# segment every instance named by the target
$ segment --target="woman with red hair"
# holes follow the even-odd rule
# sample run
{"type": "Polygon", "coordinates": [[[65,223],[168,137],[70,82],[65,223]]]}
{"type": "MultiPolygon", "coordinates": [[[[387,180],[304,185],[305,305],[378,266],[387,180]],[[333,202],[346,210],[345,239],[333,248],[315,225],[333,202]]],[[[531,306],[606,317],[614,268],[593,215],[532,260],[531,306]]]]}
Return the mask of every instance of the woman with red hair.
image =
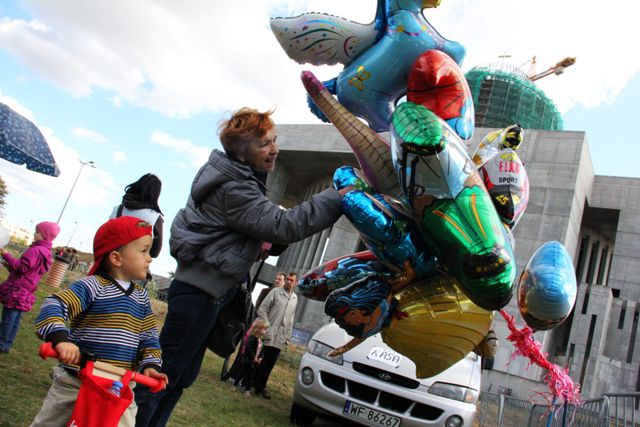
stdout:
{"type": "Polygon", "coordinates": [[[167,389],[154,395],[145,391],[135,394],[139,408],[136,421],[138,427],[165,425],[185,388],[189,387],[196,379],[207,347],[208,338],[213,332],[220,310],[232,300],[237,290],[247,282],[249,269],[259,256],[263,242],[286,245],[305,238],[331,226],[340,216],[342,196],[349,188],[340,191],[330,188],[313,196],[307,201],[291,209],[284,209],[270,201],[266,195],[266,177],[275,168],[278,151],[276,128],[271,116],[272,111],[262,112],[249,108],[241,108],[219,125],[219,134],[224,151],[213,150],[208,160],[196,174],[186,206],[178,212],[171,226],[170,250],[178,265],[169,290],[167,316],[160,337],[164,363],[163,371],[170,377],[167,389]]]}

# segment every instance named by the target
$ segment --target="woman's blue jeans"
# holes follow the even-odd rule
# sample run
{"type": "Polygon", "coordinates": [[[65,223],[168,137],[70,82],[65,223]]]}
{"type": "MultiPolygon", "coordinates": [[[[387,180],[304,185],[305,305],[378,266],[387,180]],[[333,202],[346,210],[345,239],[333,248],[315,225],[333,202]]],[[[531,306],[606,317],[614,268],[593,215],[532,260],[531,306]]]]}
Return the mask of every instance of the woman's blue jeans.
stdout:
{"type": "Polygon", "coordinates": [[[184,389],[192,385],[199,373],[207,346],[207,339],[214,327],[220,310],[231,301],[236,291],[235,287],[226,292],[221,298],[217,299],[195,287],[175,279],[171,283],[168,298],[168,312],[160,336],[163,364],[162,371],[170,377],[167,389],[155,394],[140,386],[136,387],[135,397],[138,408],[136,419],[136,427],[165,426],[182,394],[184,389]]]}

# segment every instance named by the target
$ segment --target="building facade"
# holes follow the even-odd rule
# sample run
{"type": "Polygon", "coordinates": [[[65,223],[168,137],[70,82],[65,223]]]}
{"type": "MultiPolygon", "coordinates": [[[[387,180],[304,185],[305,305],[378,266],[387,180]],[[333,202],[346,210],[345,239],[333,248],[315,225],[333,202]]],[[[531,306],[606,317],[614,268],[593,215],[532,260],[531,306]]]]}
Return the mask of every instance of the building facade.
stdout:
{"type": "MultiPolygon", "coordinates": [[[[595,176],[585,133],[570,131],[525,131],[525,139],[518,152],[525,165],[530,180],[530,198],[527,211],[515,230],[518,276],[537,247],[554,239],[563,243],[574,260],[579,286],[575,310],[564,324],[554,330],[535,334],[552,361],[568,368],[572,378],[581,384],[584,397],[595,397],[609,391],[640,391],[640,348],[636,349],[640,306],[640,179],[595,176]]],[[[268,188],[272,200],[286,207],[295,206],[330,185],[333,172],[339,165],[358,165],[346,142],[331,125],[279,125],[280,152],[277,169],[269,177],[268,188]]],[[[278,259],[276,269],[302,273],[328,260],[364,249],[356,231],[344,216],[333,227],[290,246],[278,259]]],[[[494,327],[501,343],[492,371],[483,373],[483,390],[504,393],[525,399],[546,388],[541,382],[543,372],[520,357],[509,362],[513,348],[505,339],[509,332],[501,316],[495,315],[494,327]]],[[[323,312],[323,303],[300,297],[294,325],[297,329],[311,333],[330,320],[323,312]]],[[[477,128],[474,137],[467,145],[470,152],[491,129],[477,128]]],[[[519,314],[514,297],[506,309],[511,314],[519,314]]],[[[261,275],[262,282],[270,282],[273,278],[261,275]]]]}

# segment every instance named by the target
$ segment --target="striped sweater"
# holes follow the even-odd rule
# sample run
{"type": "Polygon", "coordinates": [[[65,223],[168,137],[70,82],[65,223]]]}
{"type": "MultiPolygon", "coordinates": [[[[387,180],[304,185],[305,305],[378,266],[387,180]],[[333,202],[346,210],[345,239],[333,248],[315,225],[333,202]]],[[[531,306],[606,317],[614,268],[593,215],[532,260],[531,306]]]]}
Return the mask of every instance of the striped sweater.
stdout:
{"type": "Polygon", "coordinates": [[[148,367],[160,368],[161,364],[161,352],[159,343],[157,326],[146,290],[135,283],[126,291],[113,280],[96,275],[84,278],[70,285],[68,289],[55,293],[44,300],[36,322],[36,333],[40,338],[55,344],[65,341],[70,341],[77,345],[82,351],[90,353],[98,360],[127,369],[142,370],[148,367]]]}

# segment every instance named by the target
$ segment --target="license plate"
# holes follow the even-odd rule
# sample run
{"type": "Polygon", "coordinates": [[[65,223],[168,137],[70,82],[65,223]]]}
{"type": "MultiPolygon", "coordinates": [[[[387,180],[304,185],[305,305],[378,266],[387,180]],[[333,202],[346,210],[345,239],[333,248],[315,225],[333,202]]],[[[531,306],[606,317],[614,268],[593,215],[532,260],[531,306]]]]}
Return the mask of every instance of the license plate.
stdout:
{"type": "Polygon", "coordinates": [[[343,413],[345,415],[362,420],[374,426],[397,427],[401,426],[401,419],[397,417],[357,404],[349,401],[346,401],[343,413]]]}
{"type": "Polygon", "coordinates": [[[367,358],[372,360],[376,360],[396,368],[398,367],[403,357],[402,355],[392,350],[379,347],[372,347],[367,357],[367,358]]]}

